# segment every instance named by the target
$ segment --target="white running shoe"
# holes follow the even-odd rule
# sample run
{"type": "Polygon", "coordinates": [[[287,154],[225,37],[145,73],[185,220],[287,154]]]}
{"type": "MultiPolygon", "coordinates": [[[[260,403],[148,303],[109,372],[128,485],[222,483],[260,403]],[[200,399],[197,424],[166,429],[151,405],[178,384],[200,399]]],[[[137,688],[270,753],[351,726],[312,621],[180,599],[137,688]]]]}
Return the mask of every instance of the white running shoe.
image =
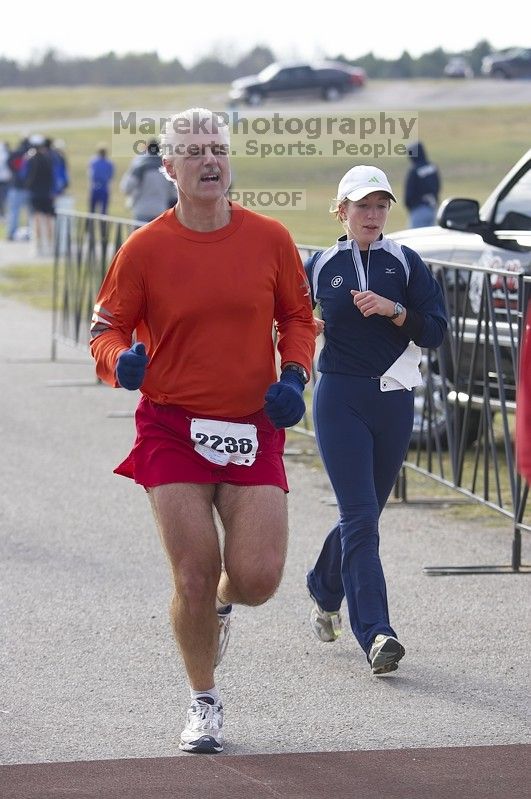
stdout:
{"type": "Polygon", "coordinates": [[[215,702],[209,697],[202,697],[192,700],[187,715],[187,723],[181,734],[179,748],[187,752],[205,754],[215,754],[223,751],[222,739],[223,713],[223,707],[221,701],[215,702]]]}
{"type": "Polygon", "coordinates": [[[218,623],[219,627],[218,638],[218,648],[214,664],[215,668],[220,664],[225,654],[229,642],[230,634],[230,627],[232,607],[230,603],[221,610],[218,610],[218,623]]]}
{"type": "Polygon", "coordinates": [[[371,666],[372,674],[377,675],[383,675],[397,670],[399,661],[405,654],[405,649],[395,637],[379,634],[375,638],[370,650],[368,658],[371,666]]]}
{"type": "Polygon", "coordinates": [[[314,604],[310,616],[310,621],[312,630],[318,639],[323,642],[332,642],[337,640],[340,636],[342,632],[342,621],[340,611],[328,612],[322,609],[310,592],[310,597],[314,604]]]}

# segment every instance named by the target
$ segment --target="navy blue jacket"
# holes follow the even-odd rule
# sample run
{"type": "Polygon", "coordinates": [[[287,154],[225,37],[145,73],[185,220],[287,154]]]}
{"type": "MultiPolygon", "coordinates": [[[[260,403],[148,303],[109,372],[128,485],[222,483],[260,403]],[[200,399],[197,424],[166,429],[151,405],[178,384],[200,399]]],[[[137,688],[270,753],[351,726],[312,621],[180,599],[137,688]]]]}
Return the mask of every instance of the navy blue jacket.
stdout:
{"type": "Polygon", "coordinates": [[[421,205],[428,205],[433,208],[437,207],[440,189],[440,175],[437,166],[429,161],[422,143],[418,142],[408,148],[409,155],[412,164],[406,176],[405,187],[405,196],[404,200],[406,207],[410,210],[421,205]]]}
{"type": "Polygon", "coordinates": [[[325,325],[325,343],[319,358],[318,371],[373,377],[382,376],[413,340],[419,347],[436,348],[441,344],[446,330],[447,320],[442,293],[438,284],[418,254],[414,250],[383,237],[372,244],[367,254],[365,266],[357,243],[343,236],[329,249],[318,252],[309,258],[305,265],[314,305],[319,304],[325,325]],[[364,317],[354,305],[350,289],[370,290],[393,301],[402,303],[408,312],[405,323],[399,328],[387,317],[376,315],[364,317]]]}

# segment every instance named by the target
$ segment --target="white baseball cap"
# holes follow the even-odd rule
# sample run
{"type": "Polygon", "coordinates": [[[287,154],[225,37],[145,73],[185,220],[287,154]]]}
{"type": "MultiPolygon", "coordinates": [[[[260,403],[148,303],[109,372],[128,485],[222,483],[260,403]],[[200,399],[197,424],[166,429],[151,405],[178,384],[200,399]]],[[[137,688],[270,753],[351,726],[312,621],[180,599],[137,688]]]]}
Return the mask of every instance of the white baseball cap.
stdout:
{"type": "Polygon", "coordinates": [[[343,177],[340,182],[338,188],[337,199],[340,203],[345,199],[356,201],[361,199],[372,192],[383,191],[390,195],[393,201],[397,202],[385,173],[380,169],[376,167],[363,165],[359,165],[351,168],[343,177]]]}

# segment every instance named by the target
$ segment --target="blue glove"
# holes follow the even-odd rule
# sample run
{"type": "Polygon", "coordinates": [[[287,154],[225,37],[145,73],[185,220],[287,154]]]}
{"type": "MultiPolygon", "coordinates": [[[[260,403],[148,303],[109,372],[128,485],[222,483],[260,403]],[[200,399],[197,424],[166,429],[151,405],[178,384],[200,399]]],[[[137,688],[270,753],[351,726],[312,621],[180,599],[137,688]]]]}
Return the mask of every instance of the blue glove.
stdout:
{"type": "Polygon", "coordinates": [[[264,408],[266,414],[277,429],[293,426],[301,420],[306,410],[303,395],[305,385],[303,379],[296,371],[288,369],[282,373],[279,381],[271,385],[267,391],[265,397],[266,402],[264,408]]]}
{"type": "Polygon", "coordinates": [[[139,389],[143,381],[147,364],[149,359],[146,354],[145,346],[142,342],[137,342],[128,350],[122,352],[118,358],[116,366],[116,377],[119,384],[126,389],[133,390],[139,389]]]}

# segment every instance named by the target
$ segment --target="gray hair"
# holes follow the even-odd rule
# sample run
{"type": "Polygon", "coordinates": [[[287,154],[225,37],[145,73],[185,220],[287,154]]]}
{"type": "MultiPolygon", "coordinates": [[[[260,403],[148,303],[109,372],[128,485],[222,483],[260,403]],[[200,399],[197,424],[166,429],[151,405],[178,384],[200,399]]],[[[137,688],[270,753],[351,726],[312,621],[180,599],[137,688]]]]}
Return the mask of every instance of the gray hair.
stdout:
{"type": "Polygon", "coordinates": [[[204,134],[220,135],[226,145],[230,144],[230,135],[227,119],[220,113],[205,108],[196,107],[187,109],[172,116],[160,136],[160,143],[161,155],[163,159],[172,160],[176,154],[176,146],[183,137],[204,134]]]}

